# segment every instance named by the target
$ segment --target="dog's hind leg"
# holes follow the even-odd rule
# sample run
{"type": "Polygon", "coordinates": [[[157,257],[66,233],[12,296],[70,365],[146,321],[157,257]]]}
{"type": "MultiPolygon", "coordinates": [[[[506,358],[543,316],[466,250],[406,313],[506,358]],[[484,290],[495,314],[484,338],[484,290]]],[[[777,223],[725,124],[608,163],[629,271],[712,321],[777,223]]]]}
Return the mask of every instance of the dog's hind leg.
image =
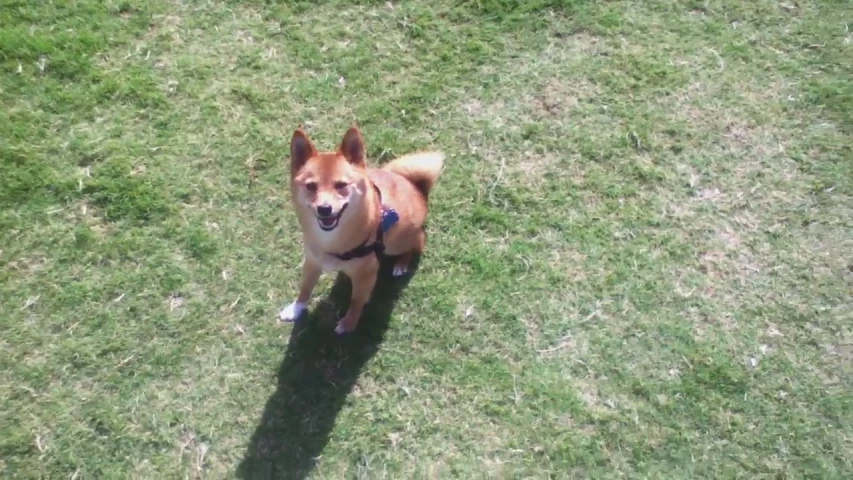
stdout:
{"type": "Polygon", "coordinates": [[[418,231],[413,240],[413,244],[411,249],[400,256],[393,267],[392,274],[395,277],[400,277],[406,275],[409,271],[411,267],[412,258],[414,254],[419,254],[424,251],[426,242],[426,232],[422,229],[418,231]]]}

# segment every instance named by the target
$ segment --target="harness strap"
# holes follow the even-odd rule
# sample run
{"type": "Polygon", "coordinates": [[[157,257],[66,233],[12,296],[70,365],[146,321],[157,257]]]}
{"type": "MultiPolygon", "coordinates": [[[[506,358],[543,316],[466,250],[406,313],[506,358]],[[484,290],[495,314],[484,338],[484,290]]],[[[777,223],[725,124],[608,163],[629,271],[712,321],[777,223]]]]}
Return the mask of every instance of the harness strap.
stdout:
{"type": "Polygon", "coordinates": [[[368,243],[370,236],[360,245],[343,253],[331,253],[329,254],[343,261],[364,257],[371,254],[376,254],[377,256],[385,251],[385,247],[383,242],[384,236],[384,232],[391,228],[397,221],[399,217],[393,208],[387,208],[382,205],[381,192],[375,184],[373,186],[379,198],[380,206],[380,222],[377,228],[376,234],[376,238],[373,243],[368,243]]]}

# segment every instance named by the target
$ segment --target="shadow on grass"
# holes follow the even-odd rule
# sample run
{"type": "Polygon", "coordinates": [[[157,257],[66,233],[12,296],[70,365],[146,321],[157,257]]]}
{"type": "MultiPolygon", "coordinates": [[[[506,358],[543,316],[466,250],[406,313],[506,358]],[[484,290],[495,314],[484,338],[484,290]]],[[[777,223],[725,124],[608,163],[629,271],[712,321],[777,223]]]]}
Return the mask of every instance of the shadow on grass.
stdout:
{"type": "MultiPolygon", "coordinates": [[[[243,459],[236,472],[239,478],[273,478],[277,479],[304,478],[313,470],[316,458],[324,451],[337,416],[363,368],[379,349],[397,300],[409,282],[411,275],[398,279],[391,276],[392,258],[383,258],[378,281],[370,301],[365,307],[356,332],[343,337],[335,334],[333,329],[339,313],[344,311],[349,303],[351,284],[344,274],[339,274],[326,300],[293,327],[287,349],[279,369],[277,390],[269,399],[243,459]]],[[[417,272],[418,258],[414,258],[413,271],[417,272]]]]}

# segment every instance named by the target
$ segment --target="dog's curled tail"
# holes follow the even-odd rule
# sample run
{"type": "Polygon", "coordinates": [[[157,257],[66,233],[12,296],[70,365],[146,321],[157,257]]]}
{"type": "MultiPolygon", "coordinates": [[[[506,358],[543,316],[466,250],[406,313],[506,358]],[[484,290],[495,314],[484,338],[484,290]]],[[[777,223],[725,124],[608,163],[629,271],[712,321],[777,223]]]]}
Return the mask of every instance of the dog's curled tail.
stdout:
{"type": "Polygon", "coordinates": [[[382,169],[399,174],[413,183],[422,194],[427,197],[442,171],[445,155],[441,152],[420,152],[418,153],[408,154],[393,160],[383,166],[382,169]]]}

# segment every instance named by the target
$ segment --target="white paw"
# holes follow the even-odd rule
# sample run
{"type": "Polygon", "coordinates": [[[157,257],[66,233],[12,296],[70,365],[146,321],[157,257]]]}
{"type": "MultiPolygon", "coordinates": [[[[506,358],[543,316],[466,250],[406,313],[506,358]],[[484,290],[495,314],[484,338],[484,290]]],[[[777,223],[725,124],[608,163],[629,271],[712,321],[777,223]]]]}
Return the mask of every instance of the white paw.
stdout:
{"type": "Polygon", "coordinates": [[[334,330],[336,334],[343,335],[349,333],[356,329],[353,327],[347,327],[347,322],[343,317],[337,324],[334,330]]]}
{"type": "Polygon", "coordinates": [[[400,277],[406,275],[407,272],[408,274],[408,269],[409,268],[400,266],[394,265],[392,273],[393,277],[400,277]]]}
{"type": "Polygon", "coordinates": [[[293,322],[306,311],[306,304],[299,302],[294,302],[282,309],[279,316],[282,322],[293,322]]]}

